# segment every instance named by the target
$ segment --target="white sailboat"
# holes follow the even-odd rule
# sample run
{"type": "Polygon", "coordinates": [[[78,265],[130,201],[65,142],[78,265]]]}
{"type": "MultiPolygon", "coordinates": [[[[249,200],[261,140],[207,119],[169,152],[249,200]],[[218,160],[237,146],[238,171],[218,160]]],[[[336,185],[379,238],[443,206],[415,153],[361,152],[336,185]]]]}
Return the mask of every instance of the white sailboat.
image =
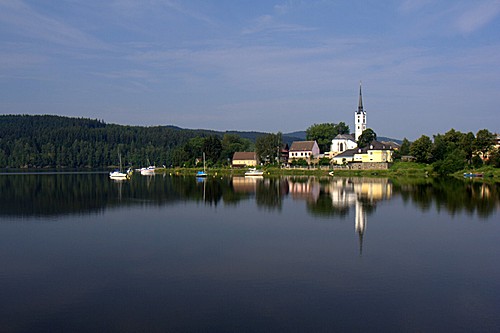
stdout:
{"type": "Polygon", "coordinates": [[[203,171],[199,171],[196,173],[196,177],[207,177],[206,169],[205,164],[205,154],[203,151],[203,171]]]}
{"type": "Polygon", "coordinates": [[[130,167],[127,171],[128,172],[122,172],[122,166],[121,155],[119,152],[119,158],[120,168],[111,172],[110,173],[109,175],[110,179],[117,180],[126,180],[130,178],[131,171],[130,167]]]}

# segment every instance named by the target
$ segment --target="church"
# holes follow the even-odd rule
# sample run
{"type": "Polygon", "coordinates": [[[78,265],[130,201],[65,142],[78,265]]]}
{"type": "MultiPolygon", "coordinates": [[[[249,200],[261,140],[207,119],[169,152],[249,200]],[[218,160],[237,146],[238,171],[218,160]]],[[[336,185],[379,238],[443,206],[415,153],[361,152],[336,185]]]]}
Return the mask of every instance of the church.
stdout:
{"type": "Polygon", "coordinates": [[[357,148],[357,141],[361,135],[363,131],[367,129],[366,122],[366,112],[363,107],[362,96],[362,90],[361,83],[360,81],[359,95],[358,108],[355,112],[354,118],[355,130],[354,134],[340,134],[335,137],[332,141],[330,150],[330,154],[332,157],[341,153],[347,150],[353,149],[357,148]]]}
{"type": "Polygon", "coordinates": [[[342,165],[349,164],[349,168],[363,169],[368,168],[372,169],[387,168],[389,163],[393,162],[392,155],[395,147],[393,143],[387,143],[374,140],[368,146],[361,148],[358,147],[357,142],[362,133],[367,129],[367,122],[366,111],[364,110],[362,98],[362,88],[360,82],[358,107],[354,115],[354,123],[355,127],[354,134],[338,134],[332,141],[329,154],[333,164],[342,165]]]}

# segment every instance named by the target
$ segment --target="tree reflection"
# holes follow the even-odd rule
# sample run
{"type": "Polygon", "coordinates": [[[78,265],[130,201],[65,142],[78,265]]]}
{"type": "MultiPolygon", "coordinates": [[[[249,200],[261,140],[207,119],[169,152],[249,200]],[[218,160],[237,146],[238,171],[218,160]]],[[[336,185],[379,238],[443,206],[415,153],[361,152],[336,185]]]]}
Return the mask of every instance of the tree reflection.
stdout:
{"type": "Polygon", "coordinates": [[[424,212],[434,207],[438,210],[443,210],[452,215],[464,212],[468,214],[476,214],[481,217],[488,217],[498,209],[500,198],[500,185],[465,180],[441,178],[430,179],[336,178],[294,177],[210,177],[200,180],[191,176],[159,175],[148,177],[134,175],[130,181],[117,183],[109,180],[106,173],[41,173],[37,174],[0,174],[0,216],[37,216],[92,213],[98,213],[104,209],[127,205],[169,205],[181,201],[195,201],[217,206],[222,204],[236,206],[242,201],[254,200],[259,208],[279,211],[283,209],[284,200],[303,201],[309,213],[314,216],[335,217],[345,218],[358,205],[368,217],[373,213],[378,202],[398,196],[407,204],[411,203],[424,212]]]}

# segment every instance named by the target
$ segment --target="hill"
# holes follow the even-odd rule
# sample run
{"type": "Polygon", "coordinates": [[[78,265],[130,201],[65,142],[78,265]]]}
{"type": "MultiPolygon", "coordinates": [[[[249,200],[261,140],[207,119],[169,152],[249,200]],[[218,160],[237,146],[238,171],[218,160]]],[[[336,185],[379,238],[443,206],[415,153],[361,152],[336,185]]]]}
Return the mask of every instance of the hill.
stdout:
{"type": "MultiPolygon", "coordinates": [[[[221,139],[227,134],[232,134],[242,140],[230,143],[231,147],[223,147],[225,156],[222,160],[226,161],[236,149],[253,150],[253,145],[258,137],[269,133],[253,131],[217,131],[201,129],[185,129],[174,126],[131,126],[108,124],[99,119],[76,118],[51,115],[1,115],[0,120],[0,168],[48,167],[53,168],[80,168],[84,167],[101,168],[117,164],[119,153],[125,162],[135,166],[144,165],[148,160],[159,165],[176,165],[186,160],[201,156],[201,141],[193,139],[215,136],[221,139]]],[[[305,131],[282,134],[283,142],[290,146],[293,141],[305,140],[305,131]]],[[[383,138],[387,141],[399,141],[393,139],[383,138]]]]}
{"type": "MultiPolygon", "coordinates": [[[[239,145],[233,146],[233,149],[253,149],[256,138],[268,134],[263,132],[226,131],[225,132],[200,129],[185,129],[174,126],[153,126],[149,127],[108,124],[101,120],[96,119],[76,118],[51,115],[1,115],[0,120],[0,168],[8,167],[13,168],[43,167],[56,168],[80,168],[84,167],[99,168],[117,164],[119,153],[126,162],[136,166],[143,165],[149,160],[153,163],[169,165],[175,161],[186,157],[186,149],[191,155],[198,154],[201,147],[192,147],[192,139],[216,136],[222,139],[225,134],[234,134],[250,142],[241,141],[239,145]]],[[[283,135],[284,142],[289,144],[299,138],[283,135]]]]}

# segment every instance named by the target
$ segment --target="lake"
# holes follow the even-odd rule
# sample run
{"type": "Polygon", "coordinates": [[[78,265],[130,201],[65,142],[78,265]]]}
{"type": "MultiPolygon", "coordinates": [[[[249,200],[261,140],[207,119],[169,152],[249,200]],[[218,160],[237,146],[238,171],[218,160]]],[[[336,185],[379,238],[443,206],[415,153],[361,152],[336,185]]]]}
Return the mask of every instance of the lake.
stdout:
{"type": "Polygon", "coordinates": [[[104,173],[48,173],[1,173],[0,181],[0,332],[240,332],[385,332],[418,331],[475,332],[500,331],[500,185],[453,179],[390,180],[381,178],[235,177],[210,177],[203,179],[171,175],[147,177],[134,175],[130,181],[114,182],[104,173]]]}

